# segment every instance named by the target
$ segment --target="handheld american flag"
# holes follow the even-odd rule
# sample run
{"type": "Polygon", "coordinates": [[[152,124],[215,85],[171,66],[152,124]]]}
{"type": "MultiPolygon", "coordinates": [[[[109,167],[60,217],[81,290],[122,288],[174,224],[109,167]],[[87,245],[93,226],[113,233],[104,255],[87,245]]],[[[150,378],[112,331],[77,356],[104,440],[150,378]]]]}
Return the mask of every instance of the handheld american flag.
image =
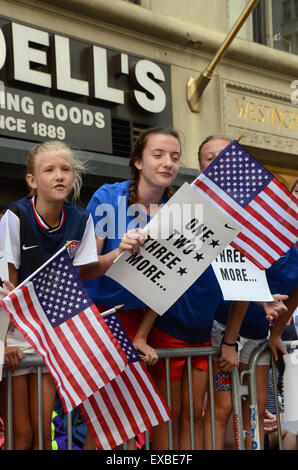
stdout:
{"type": "Polygon", "coordinates": [[[120,343],[128,356],[129,363],[122,373],[80,405],[81,412],[98,449],[110,450],[152,427],[168,420],[172,417],[171,413],[166,403],[160,395],[146,369],[139,359],[138,354],[127,335],[117,315],[113,314],[103,317],[120,343]]]}
{"type": "Polygon", "coordinates": [[[127,358],[118,342],[110,331],[83,285],[72,264],[66,249],[63,249],[34,273],[9,295],[4,298],[1,303],[10,315],[12,321],[25,338],[42,357],[54,379],[65,411],[69,412],[87,398],[111,380],[123,370],[127,363],[127,358]]]}
{"type": "Polygon", "coordinates": [[[241,252],[261,269],[267,269],[296,243],[298,235],[298,205],[296,200],[279,180],[265,168],[236,141],[232,141],[213,161],[191,185],[204,195],[242,227],[241,231],[230,244],[241,252]]]}

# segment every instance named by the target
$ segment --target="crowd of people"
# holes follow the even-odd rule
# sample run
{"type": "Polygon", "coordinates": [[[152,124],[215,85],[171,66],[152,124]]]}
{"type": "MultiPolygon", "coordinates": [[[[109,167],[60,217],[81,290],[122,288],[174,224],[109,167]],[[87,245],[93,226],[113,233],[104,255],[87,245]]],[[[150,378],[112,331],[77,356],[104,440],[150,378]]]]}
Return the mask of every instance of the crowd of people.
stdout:
{"type": "MultiPolygon", "coordinates": [[[[266,272],[269,287],[275,301],[259,304],[244,302],[225,302],[211,264],[204,272],[164,315],[160,316],[120,284],[104,274],[123,252],[137,253],[145,243],[146,235],[144,228],[149,220],[174,193],[172,185],[179,170],[181,147],[179,133],[172,129],[157,127],[145,130],[136,138],[130,159],[130,180],[103,185],[96,191],[85,209],[76,204],[82,182],[83,165],[62,142],[46,142],[34,147],[28,158],[26,180],[30,195],[10,205],[0,220],[0,249],[5,251],[10,275],[0,292],[4,295],[24,280],[64,245],[69,239],[79,242],[73,261],[92,299],[101,312],[120,304],[125,306],[118,313],[125,330],[145,363],[161,395],[167,397],[165,361],[157,357],[156,349],[209,346],[220,346],[220,356],[214,359],[214,384],[219,374],[229,374],[234,367],[246,370],[251,351],[267,339],[276,359],[278,351],[286,352],[280,336],[286,325],[293,324],[293,315],[298,303],[298,250],[296,244],[266,272]],[[100,207],[112,207],[114,211],[109,215],[100,207]]],[[[17,329],[10,324],[5,347],[5,363],[12,376],[13,416],[13,449],[38,449],[37,379],[33,370],[20,368],[19,364],[25,356],[35,352],[17,329]]],[[[190,429],[189,396],[186,358],[175,358],[170,360],[170,379],[173,419],[173,449],[190,449],[190,429]]],[[[195,449],[211,449],[210,407],[207,394],[208,382],[208,357],[192,357],[191,366],[194,412],[195,449]]],[[[232,410],[230,390],[218,391],[215,387],[216,449],[224,449],[232,410]]],[[[42,371],[43,395],[43,449],[52,449],[51,423],[56,393],[55,383],[45,366],[42,371]]],[[[199,147],[199,165],[202,172],[231,140],[224,136],[209,136],[199,147]]],[[[260,419],[263,423],[266,413],[269,368],[269,354],[265,353],[259,362],[257,374],[260,419]]],[[[150,429],[152,450],[168,449],[168,424],[164,423],[150,429]]],[[[0,385],[0,415],[6,423],[5,376],[0,385]]],[[[247,431],[246,448],[251,449],[251,443],[248,405],[243,404],[244,427],[247,431]]],[[[83,449],[94,449],[94,444],[87,430],[83,449]]],[[[298,179],[290,190],[298,200],[298,179]]],[[[137,440],[128,443],[128,449],[135,449],[137,440]]]]}

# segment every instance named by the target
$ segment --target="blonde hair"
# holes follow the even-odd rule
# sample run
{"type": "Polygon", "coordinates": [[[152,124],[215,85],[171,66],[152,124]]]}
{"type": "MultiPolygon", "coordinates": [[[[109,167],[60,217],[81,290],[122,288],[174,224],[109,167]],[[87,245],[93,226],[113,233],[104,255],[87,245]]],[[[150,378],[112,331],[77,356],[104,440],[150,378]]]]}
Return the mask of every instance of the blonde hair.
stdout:
{"type": "MultiPolygon", "coordinates": [[[[37,157],[45,153],[58,154],[63,155],[69,158],[73,170],[74,178],[74,183],[72,189],[72,193],[71,200],[76,201],[79,197],[82,184],[82,174],[85,170],[85,167],[82,161],[74,155],[70,147],[66,144],[59,141],[46,141],[34,147],[31,151],[27,159],[27,166],[26,175],[30,174],[34,175],[35,173],[37,161],[37,157]]],[[[36,191],[28,185],[30,191],[30,195],[36,195],[36,191]]]]}

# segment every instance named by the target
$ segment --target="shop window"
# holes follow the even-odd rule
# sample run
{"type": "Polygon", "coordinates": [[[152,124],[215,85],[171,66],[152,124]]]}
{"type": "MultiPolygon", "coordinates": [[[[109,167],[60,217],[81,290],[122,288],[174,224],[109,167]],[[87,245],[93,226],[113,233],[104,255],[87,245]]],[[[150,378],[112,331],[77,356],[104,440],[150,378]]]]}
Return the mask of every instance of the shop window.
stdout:
{"type": "Polygon", "coordinates": [[[263,0],[257,4],[257,5],[253,12],[253,41],[293,54],[298,54],[298,44],[297,40],[298,30],[298,0],[263,0]]]}
{"type": "Polygon", "coordinates": [[[284,20],[285,22],[290,20],[292,15],[291,14],[291,1],[289,0],[287,0],[283,2],[283,14],[284,20]]]}
{"type": "Polygon", "coordinates": [[[139,134],[139,133],[143,131],[151,126],[134,122],[127,120],[112,118],[112,137],[113,151],[113,155],[120,157],[129,158],[133,145],[134,141],[139,134]]]}

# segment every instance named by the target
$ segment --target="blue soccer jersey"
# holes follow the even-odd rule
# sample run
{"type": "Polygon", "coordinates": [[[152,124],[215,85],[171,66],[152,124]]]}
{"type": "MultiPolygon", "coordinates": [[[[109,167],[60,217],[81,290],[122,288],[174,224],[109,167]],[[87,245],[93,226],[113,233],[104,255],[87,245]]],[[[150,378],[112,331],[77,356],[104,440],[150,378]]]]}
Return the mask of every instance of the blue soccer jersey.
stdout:
{"type": "Polygon", "coordinates": [[[74,266],[92,263],[97,261],[97,257],[96,244],[92,220],[87,210],[69,203],[64,203],[62,210],[60,221],[57,227],[49,227],[36,210],[34,197],[25,197],[11,205],[2,218],[0,224],[0,246],[6,253],[7,261],[13,264],[19,272],[19,282],[25,279],[36,269],[53,255],[69,241],[76,241],[78,248],[73,261],[74,266]]]}
{"type": "MultiPolygon", "coordinates": [[[[105,184],[96,191],[90,201],[87,207],[91,214],[94,222],[95,230],[95,234],[101,238],[105,238],[103,249],[101,254],[103,255],[118,248],[122,238],[129,228],[144,227],[149,219],[145,213],[140,219],[128,209],[129,181],[125,181],[119,183],[109,184],[105,184]]],[[[146,308],[145,304],[121,285],[107,276],[104,275],[93,280],[86,282],[86,287],[95,304],[110,307],[120,304],[124,304],[123,310],[146,308]]]]}

